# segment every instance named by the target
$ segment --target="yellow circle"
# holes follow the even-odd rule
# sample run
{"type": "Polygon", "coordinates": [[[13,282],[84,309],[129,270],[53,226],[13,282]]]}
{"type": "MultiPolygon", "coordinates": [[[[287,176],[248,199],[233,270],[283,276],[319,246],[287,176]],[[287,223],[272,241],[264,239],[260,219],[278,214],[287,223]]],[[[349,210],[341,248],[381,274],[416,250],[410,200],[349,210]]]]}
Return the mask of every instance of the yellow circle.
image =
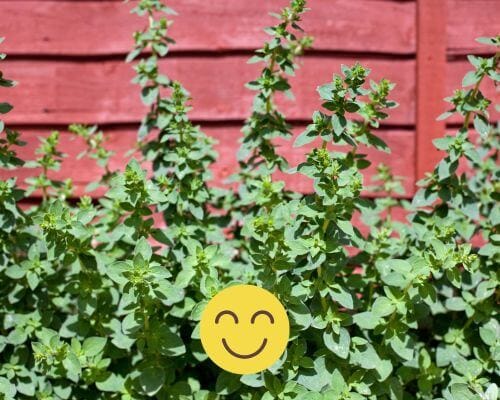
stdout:
{"type": "Polygon", "coordinates": [[[202,314],[200,328],[201,342],[206,353],[212,361],[224,370],[237,374],[249,374],[261,371],[269,367],[276,362],[285,350],[289,336],[289,321],[285,309],[277,298],[268,291],[262,288],[250,285],[238,285],[228,287],[220,292],[209,301],[202,314]]]}

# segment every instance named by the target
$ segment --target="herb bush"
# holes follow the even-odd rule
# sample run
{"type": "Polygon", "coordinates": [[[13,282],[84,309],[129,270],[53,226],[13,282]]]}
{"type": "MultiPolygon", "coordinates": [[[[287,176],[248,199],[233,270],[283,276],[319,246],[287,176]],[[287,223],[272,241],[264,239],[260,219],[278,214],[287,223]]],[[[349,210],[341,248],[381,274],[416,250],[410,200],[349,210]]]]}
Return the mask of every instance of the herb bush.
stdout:
{"type": "MultiPolygon", "coordinates": [[[[148,20],[146,30],[135,33],[135,47],[128,57],[134,66],[142,100],[149,108],[137,134],[140,157],[131,160],[123,171],[110,170],[108,163],[112,153],[105,148],[105,135],[94,127],[71,125],[71,130],[89,145],[84,154],[96,160],[106,172],[88,188],[104,187],[107,193],[96,202],[85,196],[71,202],[71,182],[52,181],[49,171],[59,168],[64,155],[58,149],[59,134],[55,132],[41,142],[36,159],[24,162],[15,155],[21,136],[1,123],[0,160],[2,168],[37,167],[41,172],[21,189],[15,178],[0,182],[0,296],[0,395],[2,399],[284,399],[497,399],[500,324],[497,319],[499,242],[498,128],[488,121],[492,104],[480,91],[485,80],[498,81],[498,54],[488,58],[470,56],[471,70],[450,99],[450,114],[462,115],[464,121],[454,136],[447,135],[434,142],[446,155],[423,181],[412,202],[390,197],[400,190],[399,181],[386,166],[379,166],[375,190],[386,194],[374,200],[360,197],[364,185],[362,171],[371,163],[357,150],[360,144],[390,151],[374,131],[396,104],[389,99],[393,83],[368,81],[369,71],[360,65],[346,66],[318,89],[322,110],[315,112],[307,129],[294,141],[297,147],[313,141],[317,145],[296,168],[291,169],[272,143],[278,137],[291,137],[290,126],[275,105],[274,95],[291,93],[287,77],[296,70],[296,59],[312,42],[298,27],[306,0],[295,0],[277,16],[279,22],[266,30],[271,37],[250,61],[263,64],[261,75],[247,86],[256,92],[252,113],[244,125],[238,168],[233,177],[237,190],[209,187],[210,165],[217,159],[212,140],[189,120],[190,96],[181,84],[160,73],[157,60],[167,55],[172,39],[167,35],[172,11],[157,0],[139,0],[134,11],[148,20]],[[259,374],[239,376],[219,370],[203,353],[197,327],[204,306],[220,289],[237,281],[262,286],[273,292],[287,308],[291,322],[291,335],[287,351],[273,367],[259,374]],[[304,195],[289,192],[270,176],[277,169],[312,179],[315,193],[304,195]],[[22,201],[33,192],[41,193],[41,204],[20,208],[22,201]],[[391,210],[400,206],[408,213],[404,222],[391,218],[391,210]],[[357,213],[368,228],[364,234],[351,222],[357,213]],[[345,152],[332,151],[331,144],[348,146],[345,152]]],[[[479,40],[498,49],[500,37],[479,40]]],[[[11,87],[14,82],[0,75],[0,86],[11,87]]],[[[10,113],[12,105],[0,103],[0,113],[10,113]]]]}

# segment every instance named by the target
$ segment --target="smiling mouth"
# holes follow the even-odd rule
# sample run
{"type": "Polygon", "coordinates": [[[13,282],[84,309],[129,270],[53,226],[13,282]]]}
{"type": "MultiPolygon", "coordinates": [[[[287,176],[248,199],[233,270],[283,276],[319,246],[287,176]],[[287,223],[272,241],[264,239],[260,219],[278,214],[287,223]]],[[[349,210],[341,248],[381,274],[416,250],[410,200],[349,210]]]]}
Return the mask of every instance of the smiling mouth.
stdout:
{"type": "Polygon", "coordinates": [[[262,343],[259,348],[255,351],[249,354],[240,354],[232,350],[227,343],[227,342],[224,337],[223,339],[222,337],[222,343],[227,352],[229,353],[233,356],[242,359],[249,359],[254,357],[261,353],[267,344],[267,338],[264,338],[262,343]]]}

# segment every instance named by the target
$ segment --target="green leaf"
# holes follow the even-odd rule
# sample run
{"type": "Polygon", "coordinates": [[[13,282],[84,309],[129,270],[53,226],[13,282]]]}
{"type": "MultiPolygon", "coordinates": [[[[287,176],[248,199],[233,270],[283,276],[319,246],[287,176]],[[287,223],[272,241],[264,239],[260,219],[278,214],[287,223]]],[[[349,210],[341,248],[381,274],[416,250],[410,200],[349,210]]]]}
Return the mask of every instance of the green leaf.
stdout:
{"type": "Polygon", "coordinates": [[[387,297],[381,296],[376,299],[372,307],[373,314],[374,314],[379,317],[383,317],[387,316],[391,314],[395,311],[395,306],[387,297]]]}
{"type": "Polygon", "coordinates": [[[491,383],[485,392],[484,396],[484,400],[497,400],[499,395],[499,392],[498,387],[495,383],[491,383]]]}
{"type": "MultiPolygon", "coordinates": [[[[7,79],[3,79],[2,76],[2,75],[0,71],[0,87],[11,87],[15,86],[16,82],[7,79]]],[[[0,57],[0,61],[2,59],[1,55],[0,57]]]]}
{"type": "Polygon", "coordinates": [[[437,117],[437,120],[440,121],[447,119],[455,114],[454,113],[453,111],[446,111],[437,117]]]}
{"type": "Polygon", "coordinates": [[[4,103],[0,103],[0,114],[5,114],[9,112],[13,109],[13,106],[8,103],[2,102],[4,103]]]}
{"type": "Polygon", "coordinates": [[[6,339],[8,343],[14,345],[18,345],[22,344],[26,342],[28,338],[28,336],[25,330],[21,327],[16,327],[15,329],[10,332],[6,339]]]}
{"type": "Polygon", "coordinates": [[[63,364],[66,369],[68,378],[72,380],[73,382],[77,383],[82,370],[78,357],[73,353],[69,352],[63,361],[63,364]]]}
{"type": "Polygon", "coordinates": [[[159,90],[157,86],[150,87],[152,86],[148,86],[143,88],[141,94],[141,98],[143,102],[146,105],[150,105],[154,103],[157,98],[159,94],[159,90]]]}
{"type": "Polygon", "coordinates": [[[122,392],[124,387],[124,380],[121,376],[114,373],[109,374],[105,375],[105,379],[100,378],[96,383],[96,387],[100,390],[106,392],[122,392]]]}
{"type": "Polygon", "coordinates": [[[288,311],[290,315],[291,319],[291,323],[297,327],[301,330],[307,329],[312,323],[312,316],[310,311],[306,305],[302,302],[297,304],[293,304],[288,306],[288,311]]]}
{"type": "Polygon", "coordinates": [[[499,43],[498,38],[490,37],[478,37],[480,38],[476,38],[476,41],[482,44],[490,45],[499,47],[499,43]]]}
{"type": "Polygon", "coordinates": [[[472,393],[469,389],[467,385],[467,384],[460,383],[456,383],[451,385],[451,395],[453,396],[453,400],[481,400],[481,397],[472,393]]]}
{"type": "Polygon", "coordinates": [[[339,303],[344,307],[348,309],[354,309],[355,296],[341,285],[336,285],[331,288],[330,292],[330,296],[331,296],[333,300],[339,303]]]}
{"type": "Polygon", "coordinates": [[[140,371],[139,380],[141,387],[145,394],[149,396],[153,396],[158,393],[161,388],[165,382],[165,372],[162,367],[156,366],[150,366],[140,371]]]}
{"type": "Polygon", "coordinates": [[[476,72],[477,71],[469,71],[464,77],[462,82],[462,86],[465,87],[469,86],[474,85],[478,82],[480,78],[476,72]]]}
{"type": "Polygon", "coordinates": [[[351,222],[352,221],[337,220],[336,223],[337,225],[343,232],[352,237],[355,237],[356,235],[354,228],[351,222]]]}
{"type": "Polygon", "coordinates": [[[318,357],[314,362],[314,369],[310,369],[304,370],[300,372],[297,378],[297,382],[308,390],[319,393],[325,387],[330,384],[332,377],[332,372],[330,372],[326,365],[325,357],[318,357]]]}
{"type": "Polygon", "coordinates": [[[453,365],[456,371],[464,376],[471,378],[474,378],[480,375],[483,369],[482,363],[479,361],[474,359],[472,360],[467,360],[463,359],[454,363],[453,365]]]}
{"type": "Polygon", "coordinates": [[[223,371],[218,375],[215,387],[216,392],[220,395],[229,395],[237,391],[241,387],[240,376],[227,372],[223,371]]]}
{"type": "Polygon", "coordinates": [[[325,346],[337,356],[343,359],[347,358],[349,354],[350,342],[350,337],[349,333],[346,328],[341,327],[338,334],[334,332],[323,331],[323,339],[325,346]]]}
{"type": "Polygon", "coordinates": [[[451,311],[464,311],[466,307],[467,303],[460,297],[454,297],[446,300],[445,305],[446,308],[451,311]]]}
{"type": "Polygon", "coordinates": [[[293,147],[300,147],[313,141],[318,137],[318,133],[313,129],[308,128],[298,136],[294,142],[293,147]]]}
{"type": "Polygon", "coordinates": [[[174,285],[167,281],[163,280],[159,282],[158,281],[156,290],[154,292],[158,298],[164,305],[168,306],[172,306],[172,305],[180,302],[184,299],[185,295],[185,291],[181,288],[174,285]]]}
{"type": "Polygon", "coordinates": [[[16,394],[16,389],[15,385],[10,382],[9,381],[9,380],[3,377],[0,377],[0,394],[4,395],[6,400],[13,399],[15,398],[16,394]]]}
{"type": "Polygon", "coordinates": [[[392,272],[382,276],[382,281],[387,285],[401,288],[405,288],[408,284],[410,281],[409,277],[404,275],[404,274],[392,272]]]}
{"type": "Polygon", "coordinates": [[[448,136],[445,137],[432,140],[434,145],[437,149],[444,151],[447,150],[451,143],[453,143],[453,138],[448,136]]]}
{"type": "Polygon", "coordinates": [[[90,337],[86,339],[85,339],[82,346],[82,350],[84,354],[88,357],[92,357],[102,353],[103,350],[107,342],[107,338],[97,337],[90,337]]]}
{"type": "MultiPolygon", "coordinates": [[[[351,362],[360,366],[365,369],[375,369],[380,366],[382,361],[375,350],[371,344],[367,343],[366,344],[359,346],[356,350],[351,353],[351,362]]],[[[387,366],[383,365],[384,369],[387,366]]]]}
{"type": "Polygon", "coordinates": [[[317,90],[321,98],[325,100],[331,100],[333,99],[332,94],[333,87],[331,83],[323,85],[317,87],[317,90]]]}
{"type": "Polygon", "coordinates": [[[364,329],[368,329],[370,330],[375,328],[380,322],[380,318],[372,312],[368,311],[366,311],[354,315],[353,318],[354,323],[356,323],[360,328],[364,329]]]}
{"type": "Polygon", "coordinates": [[[409,335],[404,335],[401,337],[395,334],[389,341],[391,347],[398,356],[408,361],[412,360],[414,355],[414,345],[410,339],[409,335]]]}
{"type": "Polygon", "coordinates": [[[336,135],[338,136],[342,134],[347,124],[346,118],[342,115],[333,114],[331,120],[332,118],[332,123],[333,129],[336,135]]]}
{"type": "Polygon", "coordinates": [[[136,245],[134,253],[136,254],[140,254],[143,258],[145,261],[149,261],[151,258],[152,254],[152,250],[151,246],[146,239],[147,238],[141,237],[143,238],[140,238],[136,245]]]}
{"type": "Polygon", "coordinates": [[[332,398],[340,398],[340,397],[347,388],[347,385],[345,380],[343,376],[340,371],[337,369],[333,372],[332,377],[332,382],[331,386],[332,388],[331,390],[327,392],[331,397],[332,398]]]}
{"type": "Polygon", "coordinates": [[[157,343],[158,349],[161,354],[172,357],[181,355],[186,352],[186,348],[182,339],[178,334],[171,332],[165,325],[161,325],[156,329],[157,343]]]}
{"type": "Polygon", "coordinates": [[[127,56],[125,60],[127,63],[133,61],[142,51],[142,49],[141,48],[137,48],[133,50],[127,55],[127,56]]]}
{"type": "Polygon", "coordinates": [[[408,261],[400,259],[389,259],[387,260],[382,260],[377,263],[377,268],[381,271],[387,271],[391,270],[403,274],[409,273],[412,269],[411,265],[408,261]]]}
{"type": "Polygon", "coordinates": [[[178,274],[175,281],[175,286],[179,288],[186,288],[194,277],[196,273],[194,269],[190,267],[186,267],[181,270],[178,274]]]}
{"type": "Polygon", "coordinates": [[[488,121],[483,115],[477,114],[474,117],[474,127],[475,129],[481,136],[486,137],[490,131],[490,126],[488,121]]]}
{"type": "Polygon", "coordinates": [[[262,375],[259,373],[255,373],[257,374],[252,374],[242,375],[240,379],[240,380],[244,385],[249,386],[254,388],[263,387],[264,383],[262,379],[262,375]]]}
{"type": "Polygon", "coordinates": [[[483,342],[489,346],[492,346],[496,344],[500,337],[500,324],[494,319],[490,319],[488,322],[479,328],[479,334],[483,342]]]}
{"type": "Polygon", "coordinates": [[[132,267],[126,262],[118,261],[113,263],[106,268],[106,273],[109,277],[112,280],[120,285],[125,285],[128,281],[126,277],[122,275],[132,267]]]}
{"type": "Polygon", "coordinates": [[[31,290],[35,290],[40,282],[40,280],[37,274],[33,272],[29,271],[28,271],[26,275],[27,281],[29,286],[31,290]]]}
{"type": "Polygon", "coordinates": [[[14,279],[20,279],[25,276],[25,272],[26,273],[24,269],[17,265],[11,265],[6,269],[5,273],[9,278],[14,279]]]}

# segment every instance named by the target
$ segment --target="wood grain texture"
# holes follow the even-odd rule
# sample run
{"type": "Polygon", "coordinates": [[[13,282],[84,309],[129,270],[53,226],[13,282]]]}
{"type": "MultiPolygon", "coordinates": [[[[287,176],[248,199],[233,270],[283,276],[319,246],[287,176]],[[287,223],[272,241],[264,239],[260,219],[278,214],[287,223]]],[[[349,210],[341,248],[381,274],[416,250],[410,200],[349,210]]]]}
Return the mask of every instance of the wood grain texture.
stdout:
{"type": "MultiPolygon", "coordinates": [[[[6,99],[16,107],[6,118],[9,122],[23,124],[63,124],[75,122],[94,123],[127,123],[140,121],[145,111],[139,99],[139,87],[130,82],[134,74],[132,67],[119,60],[85,62],[40,60],[42,61],[7,60],[1,64],[6,75],[19,82],[18,86],[5,92],[6,99]]],[[[253,97],[255,93],[245,88],[244,84],[258,76],[260,67],[255,64],[246,64],[247,57],[238,55],[213,57],[172,57],[161,64],[162,70],[170,77],[184,83],[194,98],[191,117],[196,120],[218,121],[225,120],[242,120],[249,115],[253,97]]],[[[302,58],[302,67],[291,81],[296,100],[278,99],[279,104],[292,120],[309,120],[313,111],[321,106],[316,90],[318,85],[331,81],[333,72],[339,72],[341,64],[355,64],[356,58],[321,56],[316,55],[302,58]]],[[[415,63],[411,60],[388,60],[362,59],[362,64],[372,69],[372,79],[386,77],[397,84],[392,97],[402,105],[391,113],[390,124],[414,124],[415,92],[415,63]]]]}
{"type": "Polygon", "coordinates": [[[440,152],[433,146],[432,140],[441,136],[444,131],[445,125],[444,121],[437,121],[436,117],[443,111],[444,105],[443,99],[446,94],[446,3],[433,0],[419,0],[417,4],[417,33],[418,37],[417,52],[417,110],[416,163],[416,180],[423,178],[426,172],[430,172],[441,156],[440,152]]]}
{"type": "MultiPolygon", "coordinates": [[[[5,92],[5,100],[12,103],[15,109],[6,116],[6,120],[18,124],[66,124],[75,122],[92,123],[128,123],[140,121],[145,111],[139,99],[139,87],[129,82],[134,74],[130,66],[116,60],[97,62],[7,60],[1,63],[6,75],[19,82],[18,86],[5,92]]],[[[245,88],[244,84],[258,75],[257,65],[247,65],[245,56],[222,56],[218,57],[173,57],[162,64],[162,70],[172,78],[180,79],[192,94],[194,109],[191,113],[192,119],[208,121],[241,120],[249,115],[254,92],[245,88]]],[[[341,64],[353,64],[357,59],[317,56],[309,56],[302,60],[302,67],[291,81],[296,100],[278,99],[279,105],[291,120],[309,120],[313,111],[321,106],[315,87],[330,80],[333,72],[339,72],[341,64]]],[[[362,63],[372,69],[372,77],[377,80],[384,76],[397,84],[392,97],[401,104],[392,112],[387,124],[411,125],[415,123],[416,92],[415,87],[415,63],[409,59],[400,61],[363,59],[362,63]]],[[[467,61],[456,61],[446,65],[445,75],[441,78],[445,88],[442,96],[436,96],[436,104],[429,108],[426,115],[432,120],[448,107],[442,98],[452,93],[454,89],[460,87],[463,75],[471,68],[467,61]]],[[[436,72],[431,69],[428,73],[428,79],[422,90],[433,91],[440,82],[435,82],[436,72]]],[[[490,84],[484,93],[492,98],[496,92],[490,84]]],[[[449,122],[458,122],[457,118],[449,122]]]]}
{"type": "MultiPolygon", "coordinates": [[[[1,33],[8,39],[3,46],[4,50],[13,55],[96,55],[125,54],[132,44],[131,31],[142,28],[142,22],[138,17],[129,13],[130,5],[125,5],[120,1],[111,1],[1,0],[0,5],[0,14],[10,16],[0,23],[1,33]]],[[[322,50],[407,54],[416,52],[416,31],[415,26],[416,2],[377,1],[367,0],[315,0],[310,12],[305,15],[303,25],[308,33],[315,37],[315,49],[322,50]]],[[[259,47],[266,37],[261,28],[274,23],[268,12],[284,5],[286,1],[280,0],[271,6],[264,0],[248,2],[230,0],[211,2],[200,0],[176,0],[171,4],[179,13],[171,32],[178,42],[172,51],[206,51],[249,50],[259,47]]],[[[475,42],[476,37],[497,35],[500,30],[500,8],[497,0],[447,0],[447,45],[449,54],[489,53],[489,49],[475,42]]]]}
{"type": "MultiPolygon", "coordinates": [[[[125,5],[118,1],[11,1],[0,1],[0,15],[10,16],[0,22],[0,33],[8,38],[3,47],[6,53],[28,55],[107,55],[128,53],[132,44],[132,32],[143,27],[143,19],[129,13],[132,3],[125,5]]],[[[407,2],[356,0],[315,0],[310,5],[311,11],[304,15],[303,26],[307,33],[315,37],[315,49],[324,50],[408,54],[415,53],[415,2],[407,2]]],[[[169,3],[178,13],[170,33],[178,43],[172,51],[190,51],[251,50],[259,47],[268,37],[263,31],[264,27],[274,24],[276,20],[267,14],[271,11],[276,11],[287,4],[288,0],[255,0],[251,1],[231,0],[208,1],[204,0],[175,0],[169,3]]]]}
{"type": "MultiPolygon", "coordinates": [[[[373,175],[375,166],[382,162],[391,166],[396,174],[405,178],[404,183],[407,196],[413,194],[414,179],[413,160],[415,155],[413,147],[408,145],[414,139],[414,132],[409,130],[380,130],[380,136],[392,148],[392,154],[376,151],[372,149],[359,149],[365,151],[374,165],[366,170],[365,184],[372,184],[370,180],[373,175]]],[[[96,180],[102,174],[102,170],[93,160],[86,158],[77,161],[77,156],[84,148],[83,142],[67,132],[61,132],[61,140],[60,149],[68,156],[63,162],[61,171],[51,171],[49,176],[53,179],[73,178],[76,196],[84,194],[84,188],[90,182],[96,180]]],[[[241,136],[239,125],[211,125],[203,128],[206,133],[217,139],[216,149],[219,154],[218,160],[212,167],[214,178],[211,185],[224,185],[227,180],[237,169],[237,163],[236,154],[241,136]]],[[[112,170],[123,168],[126,162],[125,153],[134,145],[136,138],[136,130],[129,127],[122,128],[111,128],[106,131],[108,140],[105,147],[116,152],[111,161],[110,166],[112,170]]],[[[27,146],[20,148],[18,153],[23,158],[28,159],[33,157],[35,150],[39,143],[38,137],[47,136],[49,132],[47,128],[21,127],[22,139],[27,142],[27,146]]],[[[287,156],[292,167],[303,161],[306,153],[312,148],[313,144],[300,148],[292,148],[293,141],[281,141],[279,145],[279,151],[287,156]]],[[[312,191],[312,186],[309,180],[299,175],[277,174],[275,178],[284,180],[289,188],[297,191],[308,192],[312,191]]],[[[17,176],[19,183],[24,182],[25,177],[37,175],[39,170],[22,168],[15,172],[0,170],[0,178],[17,176]]],[[[293,131],[296,136],[306,127],[298,124],[293,131]]],[[[100,190],[91,194],[95,197],[101,196],[104,192],[100,190]]]]}
{"type": "MultiPolygon", "coordinates": [[[[401,106],[392,112],[387,124],[394,127],[380,133],[393,149],[392,155],[369,151],[370,157],[377,163],[382,161],[392,166],[396,174],[404,176],[407,194],[412,196],[415,180],[434,167],[439,155],[432,145],[432,139],[441,136],[446,126],[434,119],[449,107],[442,99],[460,87],[463,75],[471,68],[462,56],[469,53],[486,54],[492,50],[475,42],[475,37],[497,35],[500,31],[500,8],[498,0],[424,0],[413,1],[374,0],[310,0],[311,11],[304,15],[303,28],[315,38],[314,50],[301,60],[302,67],[291,81],[297,101],[278,99],[278,104],[290,119],[300,123],[309,120],[312,112],[321,106],[315,87],[330,80],[333,73],[340,71],[340,65],[358,61],[371,68],[375,79],[386,77],[398,84],[393,96],[401,106]],[[450,56],[459,60],[446,63],[446,55],[450,56]],[[418,49],[418,60],[412,59],[418,49]],[[418,135],[413,131],[417,124],[418,135]]],[[[131,5],[118,0],[0,0],[0,15],[9,16],[0,20],[0,36],[7,36],[0,49],[14,57],[2,63],[2,72],[20,82],[18,87],[2,93],[2,99],[12,102],[16,109],[6,117],[7,122],[23,125],[28,147],[22,150],[23,155],[32,154],[36,144],[36,135],[48,135],[48,130],[37,126],[63,125],[75,122],[107,124],[136,124],[146,112],[138,97],[139,88],[129,82],[134,74],[130,66],[120,61],[132,45],[132,31],[143,28],[143,20],[129,13],[131,5]]],[[[248,116],[254,94],[243,85],[257,76],[259,66],[246,64],[250,51],[260,46],[268,37],[262,29],[276,21],[267,14],[287,4],[289,0],[220,0],[212,2],[204,0],[172,0],[171,5],[179,13],[170,33],[178,43],[172,47],[173,55],[162,63],[162,69],[172,78],[181,80],[193,96],[192,120],[208,123],[206,131],[219,140],[220,159],[214,167],[214,184],[219,185],[235,170],[240,125],[235,124],[248,116]]],[[[62,133],[62,148],[69,154],[62,171],[55,174],[58,179],[69,176],[75,179],[76,194],[82,194],[85,185],[101,173],[92,161],[74,159],[83,146],[78,140],[70,141],[68,133],[62,133]]],[[[111,160],[113,169],[123,167],[123,154],[135,141],[134,128],[111,128],[109,146],[119,154],[111,160]]],[[[307,192],[313,190],[309,181],[292,176],[280,174],[291,189],[307,192]]],[[[288,144],[278,143],[293,165],[303,160],[304,149],[294,149],[288,144]]],[[[499,99],[492,84],[486,81],[485,96],[499,99]]],[[[461,123],[460,118],[454,117],[446,122],[453,124],[461,123]]],[[[21,170],[19,178],[37,172],[21,170]]],[[[371,167],[367,172],[368,179],[374,173],[371,167]]],[[[496,112],[491,118],[498,119],[500,115],[496,112]]]]}
{"type": "Polygon", "coordinates": [[[494,36],[500,34],[500,2],[497,0],[447,0],[447,44],[449,53],[462,55],[469,54],[492,53],[492,47],[481,45],[475,41],[476,38],[484,36],[494,36]]]}

